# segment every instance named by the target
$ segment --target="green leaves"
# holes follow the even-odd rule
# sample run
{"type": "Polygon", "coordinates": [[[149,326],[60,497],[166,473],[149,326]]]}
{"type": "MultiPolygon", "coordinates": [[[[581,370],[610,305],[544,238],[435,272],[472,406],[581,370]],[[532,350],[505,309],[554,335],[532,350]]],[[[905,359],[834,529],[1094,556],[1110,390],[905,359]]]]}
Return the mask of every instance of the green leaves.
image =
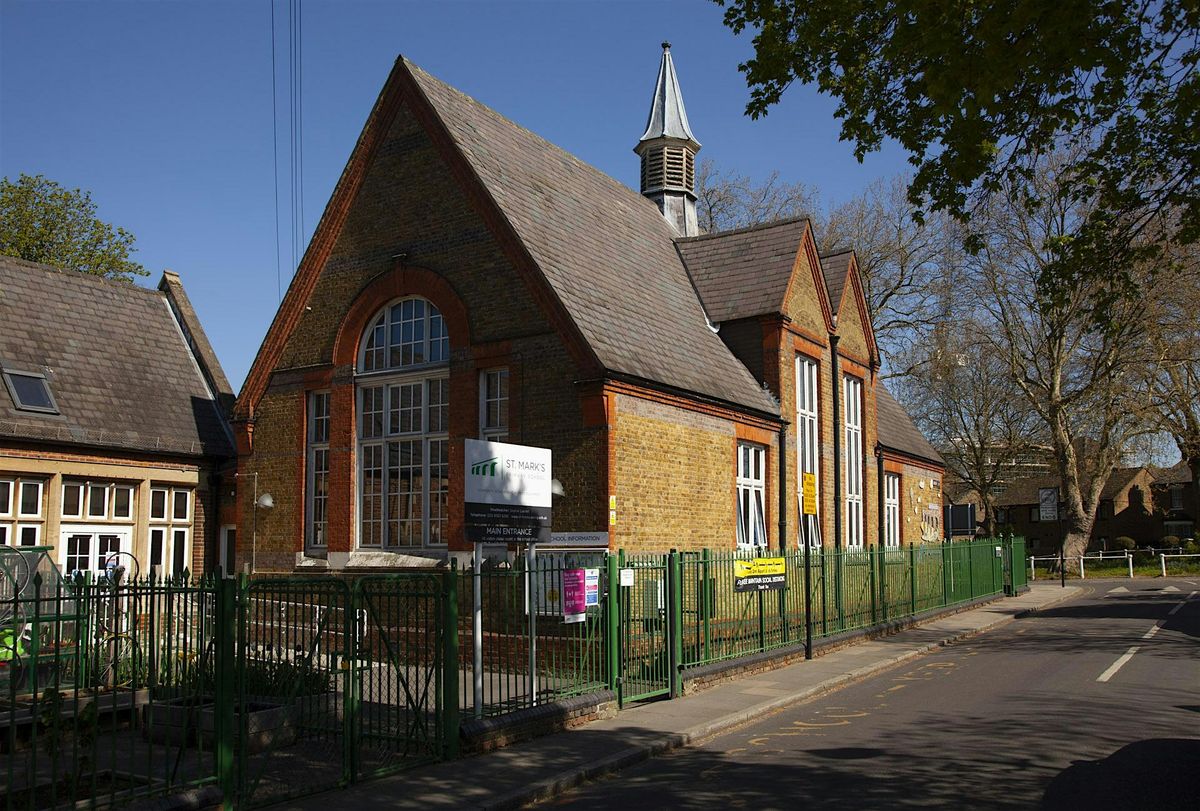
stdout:
{"type": "Polygon", "coordinates": [[[123,228],[115,227],[96,218],[96,208],[88,192],[67,189],[41,175],[33,176],[21,174],[15,183],[6,178],[0,179],[0,254],[115,279],[131,281],[133,276],[146,276],[149,272],[129,257],[134,250],[135,237],[123,228]]]}
{"type": "Polygon", "coordinates": [[[755,56],[741,66],[750,90],[747,115],[764,116],[794,81],[810,82],[837,99],[842,138],[852,143],[860,159],[890,138],[905,147],[916,170],[908,194],[918,207],[946,211],[966,223],[991,195],[1012,194],[1034,208],[1044,205],[1048,195],[1032,193],[1049,155],[1067,153],[1077,156],[1073,170],[1057,172],[1054,196],[1084,205],[1091,215],[1079,223],[1070,243],[1054,246],[1059,258],[1046,282],[1050,288],[1084,278],[1124,279],[1131,264],[1153,258],[1162,245],[1200,240],[1200,7],[1190,0],[1132,3],[1103,0],[996,0],[987,4],[963,0],[815,0],[799,4],[781,0],[717,0],[726,7],[725,22],[735,33],[754,31],[755,56]],[[1154,239],[1148,239],[1149,223],[1156,222],[1154,239]]]}

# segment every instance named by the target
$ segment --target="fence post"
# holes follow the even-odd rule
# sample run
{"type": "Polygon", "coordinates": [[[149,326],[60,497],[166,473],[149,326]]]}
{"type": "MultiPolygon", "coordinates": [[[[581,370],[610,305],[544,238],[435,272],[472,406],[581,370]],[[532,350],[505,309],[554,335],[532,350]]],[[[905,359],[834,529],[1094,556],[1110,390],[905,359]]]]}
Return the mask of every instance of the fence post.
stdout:
{"type": "Polygon", "coordinates": [[[1084,555],[1080,554],[1080,579],[1082,580],[1086,579],[1084,565],[1084,555]]]}
{"type": "Polygon", "coordinates": [[[871,598],[871,624],[875,625],[878,621],[877,578],[875,569],[877,556],[875,552],[875,548],[873,544],[867,544],[868,579],[871,598]]]}
{"type": "Polygon", "coordinates": [[[1134,576],[1133,565],[1133,558],[1132,553],[1126,551],[1126,556],[1128,567],[1129,573],[1129,577],[1131,580],[1134,576]]]}
{"type": "Polygon", "coordinates": [[[619,664],[619,638],[620,634],[619,617],[619,596],[620,592],[618,558],[610,552],[606,554],[607,584],[605,643],[607,672],[607,683],[610,690],[616,692],[618,688],[619,664]]]}
{"type": "Polygon", "coordinates": [[[443,573],[443,668],[442,685],[443,755],[444,759],[456,759],[459,754],[459,705],[458,701],[459,685],[459,666],[458,589],[458,575],[455,558],[451,558],[450,568],[443,573]]]}
{"type": "Polygon", "coordinates": [[[949,541],[943,540],[941,544],[942,568],[943,596],[942,607],[946,606],[950,604],[951,597],[950,592],[950,574],[951,557],[949,553],[949,541]]]}
{"type": "Polygon", "coordinates": [[[711,550],[705,546],[701,553],[701,563],[702,584],[700,590],[702,603],[701,608],[703,623],[703,656],[702,661],[709,662],[711,653],[711,619],[714,597],[710,575],[711,550]]]}
{"type": "Polygon", "coordinates": [[[1160,553],[1160,559],[1162,575],[1165,579],[1166,575],[1166,570],[1165,561],[1166,553],[1160,553]]]}
{"type": "Polygon", "coordinates": [[[887,568],[887,546],[881,546],[879,550],[879,585],[881,616],[885,622],[889,617],[887,591],[887,579],[888,575],[887,568]]]}
{"type": "Polygon", "coordinates": [[[910,541],[909,548],[909,562],[910,574],[909,578],[910,584],[910,614],[915,615],[917,611],[917,600],[916,596],[917,592],[917,576],[916,563],[915,544],[910,541]]]}
{"type": "Polygon", "coordinates": [[[682,610],[682,575],[681,554],[676,550],[671,550],[667,558],[668,568],[669,599],[668,612],[668,626],[670,697],[675,698],[682,694],[682,670],[681,665],[683,657],[682,610]]]}
{"type": "Polygon", "coordinates": [[[214,752],[218,783],[223,795],[223,808],[232,809],[237,788],[237,777],[234,754],[235,720],[234,711],[235,637],[238,632],[237,612],[238,608],[238,579],[219,576],[215,579],[216,612],[215,633],[214,692],[216,739],[214,752]]]}

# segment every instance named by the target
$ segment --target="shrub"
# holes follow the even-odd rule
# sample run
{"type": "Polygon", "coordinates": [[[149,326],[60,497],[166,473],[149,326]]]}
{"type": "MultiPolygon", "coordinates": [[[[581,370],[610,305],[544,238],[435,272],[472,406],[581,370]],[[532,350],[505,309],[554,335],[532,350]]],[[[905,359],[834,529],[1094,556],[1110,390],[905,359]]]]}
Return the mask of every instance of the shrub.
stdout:
{"type": "Polygon", "coordinates": [[[1200,554],[1200,544],[1195,540],[1190,540],[1184,545],[1183,550],[1185,554],[1200,554]]]}
{"type": "Polygon", "coordinates": [[[1180,541],[1179,537],[1172,535],[1166,535],[1159,539],[1158,544],[1159,548],[1172,548],[1180,546],[1180,541]]]}
{"type": "Polygon", "coordinates": [[[1128,536],[1118,536],[1112,541],[1111,545],[1114,550],[1121,550],[1130,551],[1136,548],[1136,541],[1132,538],[1128,536]]]}

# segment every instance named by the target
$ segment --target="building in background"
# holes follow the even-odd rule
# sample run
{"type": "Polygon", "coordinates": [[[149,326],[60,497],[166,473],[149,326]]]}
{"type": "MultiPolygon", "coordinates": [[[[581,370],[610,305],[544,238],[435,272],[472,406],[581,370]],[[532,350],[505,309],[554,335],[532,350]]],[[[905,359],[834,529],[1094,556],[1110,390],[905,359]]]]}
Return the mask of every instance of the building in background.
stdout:
{"type": "Polygon", "coordinates": [[[225,412],[232,404],[231,389],[175,272],[165,272],[156,290],[0,256],[0,513],[0,544],[19,548],[48,547],[50,556],[64,571],[101,571],[110,559],[132,570],[131,556],[141,574],[176,575],[203,571],[218,564],[222,534],[232,543],[232,513],[223,530],[217,507],[222,465],[234,455],[225,412]]]}
{"type": "Polygon", "coordinates": [[[695,214],[695,159],[700,147],[688,120],[669,48],[665,44],[646,127],[634,150],[642,163],[639,194],[399,58],[373,109],[248,376],[235,408],[241,537],[237,562],[259,572],[422,565],[470,550],[463,532],[463,442],[471,437],[550,448],[563,493],[554,503],[554,529],[603,548],[642,552],[700,548],[795,549],[800,537],[800,482],[805,472],[817,477],[817,543],[848,549],[940,538],[941,461],[878,382],[880,361],[853,252],[839,251],[822,258],[807,218],[716,234],[699,234],[695,214]]]}

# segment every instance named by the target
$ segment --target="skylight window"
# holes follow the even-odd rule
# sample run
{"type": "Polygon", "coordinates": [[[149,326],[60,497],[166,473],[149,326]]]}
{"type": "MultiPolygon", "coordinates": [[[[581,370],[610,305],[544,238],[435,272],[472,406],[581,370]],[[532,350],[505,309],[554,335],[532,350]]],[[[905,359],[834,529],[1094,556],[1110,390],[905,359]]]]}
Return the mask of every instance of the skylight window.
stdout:
{"type": "Polygon", "coordinates": [[[4,381],[17,409],[27,411],[55,414],[59,412],[45,375],[40,373],[10,370],[3,370],[4,381]]]}

